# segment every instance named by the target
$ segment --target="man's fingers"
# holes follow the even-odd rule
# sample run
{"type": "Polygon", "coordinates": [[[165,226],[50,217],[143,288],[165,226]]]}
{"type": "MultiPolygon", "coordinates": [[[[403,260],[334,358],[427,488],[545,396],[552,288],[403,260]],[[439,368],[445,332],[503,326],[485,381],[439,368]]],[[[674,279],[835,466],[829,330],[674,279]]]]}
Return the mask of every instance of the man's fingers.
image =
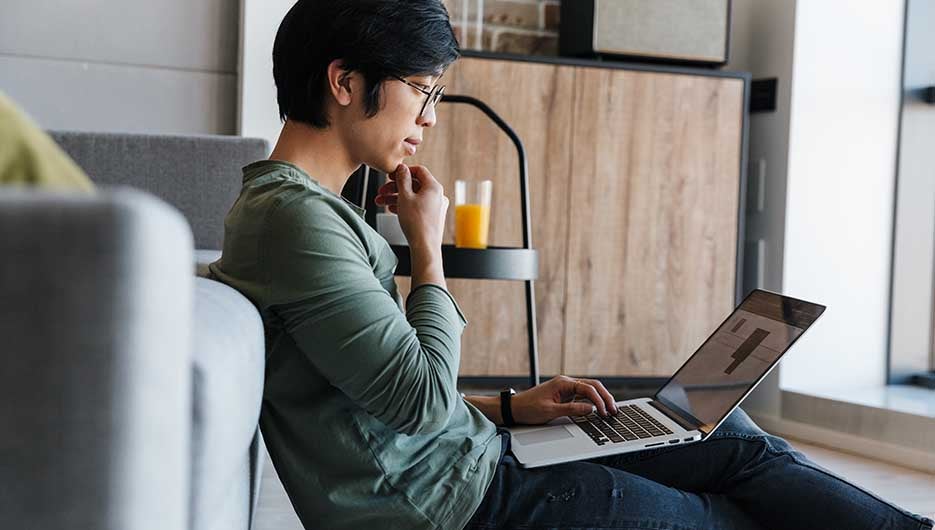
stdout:
{"type": "Polygon", "coordinates": [[[387,182],[379,188],[375,198],[375,202],[378,206],[382,206],[395,203],[398,198],[398,186],[396,182],[387,182]]]}
{"type": "Polygon", "coordinates": [[[579,379],[575,387],[576,394],[586,398],[594,404],[602,415],[607,415],[607,408],[603,400],[597,390],[589,384],[579,379]]]}
{"type": "Polygon", "coordinates": [[[376,196],[375,203],[380,206],[387,206],[396,205],[398,202],[398,195],[388,195],[384,196],[376,196]]]}
{"type": "Polygon", "coordinates": [[[578,380],[590,385],[595,388],[609,411],[610,410],[616,412],[617,409],[615,399],[612,395],[600,381],[592,379],[582,379],[578,380]]]}
{"type": "Polygon", "coordinates": [[[382,206],[395,203],[398,201],[399,194],[394,193],[392,194],[380,194],[375,197],[374,200],[377,205],[382,206]]]}
{"type": "Polygon", "coordinates": [[[396,172],[396,182],[398,186],[398,190],[400,194],[408,195],[413,193],[413,188],[411,174],[408,167],[404,164],[400,164],[396,172]]]}
{"type": "Polygon", "coordinates": [[[409,167],[404,164],[400,164],[393,172],[387,174],[388,183],[384,185],[392,184],[398,191],[398,183],[404,174],[407,176],[410,183],[410,189],[417,193],[421,187],[421,180],[425,178],[424,175],[428,175],[431,180],[435,180],[424,166],[415,166],[409,167]]]}
{"type": "Polygon", "coordinates": [[[410,166],[412,182],[413,182],[412,186],[414,191],[418,192],[421,187],[424,186],[432,187],[437,186],[443,192],[442,186],[429,171],[426,167],[420,165],[410,166]]]}
{"type": "Polygon", "coordinates": [[[409,167],[410,171],[414,178],[418,178],[424,180],[434,180],[434,178],[425,166],[419,165],[414,165],[409,167]]]}
{"type": "Polygon", "coordinates": [[[562,415],[573,416],[582,416],[587,415],[593,412],[594,407],[591,403],[581,402],[570,402],[558,405],[558,409],[557,412],[562,415]]]}
{"type": "Polygon", "coordinates": [[[394,181],[390,181],[382,185],[378,190],[378,194],[387,194],[398,193],[398,184],[394,181]]]}

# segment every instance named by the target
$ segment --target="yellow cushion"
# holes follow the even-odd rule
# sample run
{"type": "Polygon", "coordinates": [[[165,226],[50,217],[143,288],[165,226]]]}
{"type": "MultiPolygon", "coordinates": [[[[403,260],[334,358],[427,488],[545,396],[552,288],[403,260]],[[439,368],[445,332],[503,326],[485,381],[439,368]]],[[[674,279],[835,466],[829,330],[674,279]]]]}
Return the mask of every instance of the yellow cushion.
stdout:
{"type": "Polygon", "coordinates": [[[59,190],[72,190],[83,193],[94,193],[94,185],[80,167],[47,135],[41,130],[24,114],[16,106],[16,105],[0,91],[0,186],[23,186],[45,188],[59,190]]]}

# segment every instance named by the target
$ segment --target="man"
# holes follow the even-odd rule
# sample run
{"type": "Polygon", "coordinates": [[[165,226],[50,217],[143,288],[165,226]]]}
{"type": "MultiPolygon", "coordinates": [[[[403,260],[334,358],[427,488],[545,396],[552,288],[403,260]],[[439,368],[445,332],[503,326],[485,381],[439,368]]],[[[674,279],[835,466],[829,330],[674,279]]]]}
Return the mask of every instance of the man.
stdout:
{"type": "MultiPolygon", "coordinates": [[[[243,190],[227,217],[223,257],[209,267],[213,276],[243,292],[260,309],[267,333],[267,366],[261,426],[271,457],[298,514],[306,528],[454,529],[469,528],[923,528],[923,520],[894,507],[821,470],[782,441],[759,430],[741,411],[733,415],[710,442],[530,470],[519,468],[510,454],[498,397],[461,397],[456,388],[464,317],[445,285],[440,252],[448,199],[428,168],[404,165],[435,122],[440,76],[459,54],[447,13],[439,0],[299,0],[284,18],[273,46],[274,76],[284,127],[270,158],[244,167],[243,190]],[[390,174],[376,201],[397,214],[411,251],[412,289],[402,312],[393,277],[396,259],[388,245],[363,219],[363,210],[339,196],[348,178],[363,163],[390,174]]],[[[596,380],[558,377],[512,398],[511,413],[517,423],[542,423],[561,416],[614,411],[614,397],[596,380]]]]}

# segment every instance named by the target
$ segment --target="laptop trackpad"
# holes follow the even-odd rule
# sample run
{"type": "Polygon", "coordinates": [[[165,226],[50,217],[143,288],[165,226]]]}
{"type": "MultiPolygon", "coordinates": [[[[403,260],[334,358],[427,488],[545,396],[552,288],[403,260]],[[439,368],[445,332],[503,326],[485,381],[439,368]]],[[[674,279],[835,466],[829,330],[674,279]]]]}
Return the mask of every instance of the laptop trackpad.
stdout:
{"type": "Polygon", "coordinates": [[[522,433],[515,434],[514,436],[519,443],[526,446],[541,443],[561,440],[574,437],[563,425],[561,428],[555,428],[545,429],[522,433]]]}

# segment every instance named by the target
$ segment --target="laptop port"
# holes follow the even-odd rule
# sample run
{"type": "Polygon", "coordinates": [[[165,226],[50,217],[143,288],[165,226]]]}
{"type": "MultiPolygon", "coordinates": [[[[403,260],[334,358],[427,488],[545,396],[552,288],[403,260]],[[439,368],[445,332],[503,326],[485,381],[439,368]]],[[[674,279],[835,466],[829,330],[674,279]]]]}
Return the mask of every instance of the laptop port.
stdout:
{"type": "Polygon", "coordinates": [[[684,440],[685,442],[689,442],[693,441],[693,438],[685,438],[684,440]]]}
{"type": "Polygon", "coordinates": [[[679,443],[679,440],[677,439],[673,440],[671,440],[670,439],[669,444],[674,444],[679,443]]]}

